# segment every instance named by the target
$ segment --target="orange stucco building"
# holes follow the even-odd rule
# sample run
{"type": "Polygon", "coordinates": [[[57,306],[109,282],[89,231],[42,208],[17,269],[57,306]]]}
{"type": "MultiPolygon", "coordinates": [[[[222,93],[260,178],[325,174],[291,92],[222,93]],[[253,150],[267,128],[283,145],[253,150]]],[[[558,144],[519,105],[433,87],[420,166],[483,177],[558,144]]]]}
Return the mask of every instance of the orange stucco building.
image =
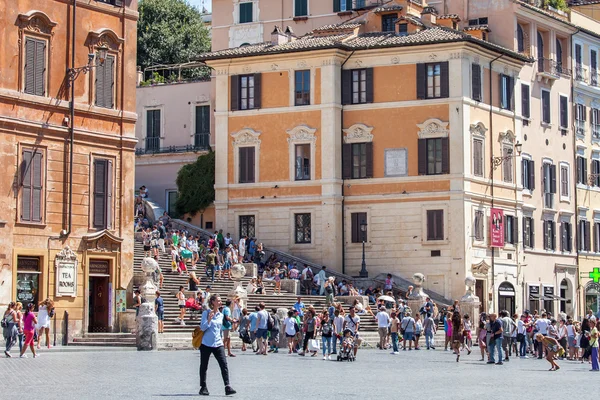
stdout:
{"type": "Polygon", "coordinates": [[[56,325],[59,338],[66,332],[65,311],[69,314],[69,338],[91,332],[118,331],[121,318],[115,306],[117,293],[130,287],[133,271],[132,209],[134,179],[136,52],[137,0],[53,0],[47,1],[17,0],[0,8],[0,36],[4,45],[0,62],[0,117],[1,167],[6,175],[0,182],[2,196],[0,254],[0,307],[16,300],[36,303],[48,297],[54,300],[57,310],[56,325]],[[70,112],[71,89],[68,68],[92,65],[88,70],[74,74],[74,120],[70,112]]]}

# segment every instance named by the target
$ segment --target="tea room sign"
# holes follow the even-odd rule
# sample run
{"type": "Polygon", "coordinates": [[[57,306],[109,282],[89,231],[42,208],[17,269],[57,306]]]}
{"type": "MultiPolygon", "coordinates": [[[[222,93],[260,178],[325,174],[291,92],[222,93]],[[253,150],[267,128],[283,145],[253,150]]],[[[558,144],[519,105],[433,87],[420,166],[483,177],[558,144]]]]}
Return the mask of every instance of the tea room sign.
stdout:
{"type": "Polygon", "coordinates": [[[78,264],[77,255],[67,246],[57,254],[55,259],[56,279],[56,297],[77,297],[77,266],[78,264]]]}

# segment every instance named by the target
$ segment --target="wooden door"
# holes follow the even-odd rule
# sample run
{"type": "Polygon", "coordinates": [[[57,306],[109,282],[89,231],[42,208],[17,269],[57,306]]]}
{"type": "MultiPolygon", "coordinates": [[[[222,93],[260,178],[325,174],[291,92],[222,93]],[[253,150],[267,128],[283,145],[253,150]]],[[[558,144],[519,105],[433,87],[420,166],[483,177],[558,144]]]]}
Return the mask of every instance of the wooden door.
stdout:
{"type": "Polygon", "coordinates": [[[108,285],[108,277],[90,277],[89,309],[89,332],[108,332],[108,298],[109,294],[108,285]]]}

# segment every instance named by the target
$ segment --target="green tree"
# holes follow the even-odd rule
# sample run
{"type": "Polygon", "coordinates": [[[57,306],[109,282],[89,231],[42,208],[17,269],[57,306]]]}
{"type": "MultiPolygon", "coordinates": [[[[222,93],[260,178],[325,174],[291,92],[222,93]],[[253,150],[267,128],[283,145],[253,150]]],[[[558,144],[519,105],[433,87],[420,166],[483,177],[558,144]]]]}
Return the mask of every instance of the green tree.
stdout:
{"type": "Polygon", "coordinates": [[[195,7],[188,4],[186,0],[140,0],[139,7],[137,63],[143,70],[150,66],[158,64],[173,64],[189,62],[199,54],[210,50],[210,34],[203,22],[201,12],[195,7]]]}
{"type": "Polygon", "coordinates": [[[215,180],[215,153],[211,151],[209,153],[198,157],[197,161],[192,164],[185,165],[179,170],[176,182],[178,189],[178,197],[175,206],[177,213],[181,215],[188,213],[193,216],[198,212],[203,210],[214,202],[215,196],[214,188],[215,180]]]}
{"type": "Polygon", "coordinates": [[[546,0],[545,4],[546,6],[550,6],[554,8],[560,10],[565,11],[569,8],[568,7],[566,0],[546,0]]]}

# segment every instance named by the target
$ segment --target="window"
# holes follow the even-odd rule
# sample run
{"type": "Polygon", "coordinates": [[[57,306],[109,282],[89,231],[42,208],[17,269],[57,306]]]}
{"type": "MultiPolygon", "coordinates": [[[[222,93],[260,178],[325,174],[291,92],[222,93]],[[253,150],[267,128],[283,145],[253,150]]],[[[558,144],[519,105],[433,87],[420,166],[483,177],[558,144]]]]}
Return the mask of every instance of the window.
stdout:
{"type": "Polygon", "coordinates": [[[591,243],[590,230],[591,226],[589,221],[583,220],[578,221],[578,250],[581,251],[587,252],[591,250],[591,243]]]}
{"type": "Polygon", "coordinates": [[[367,223],[367,213],[363,212],[357,213],[351,213],[351,239],[352,243],[358,243],[367,242],[368,240],[367,232],[362,232],[361,225],[367,223]]]}
{"type": "Polygon", "coordinates": [[[154,110],[147,110],[146,113],[147,114],[146,121],[146,139],[145,143],[146,151],[157,151],[160,149],[161,129],[161,109],[156,109],[154,110]]]}
{"type": "Polygon", "coordinates": [[[484,212],[480,210],[476,210],[475,212],[474,219],[474,239],[477,241],[483,241],[484,239],[484,212]]]}
{"type": "Polygon", "coordinates": [[[395,21],[397,18],[397,14],[390,14],[386,15],[382,15],[382,31],[385,32],[394,32],[395,30],[395,21]]]}
{"type": "Polygon", "coordinates": [[[522,113],[523,118],[530,118],[530,89],[529,85],[523,84],[521,84],[522,113]]]}
{"type": "Polygon", "coordinates": [[[597,51],[595,50],[590,50],[590,84],[593,86],[598,86],[598,81],[597,62],[598,64],[597,55],[597,51]]]}
{"type": "Polygon", "coordinates": [[[255,215],[239,215],[239,237],[241,238],[247,236],[250,238],[256,236],[255,225],[255,215]]]}
{"type": "Polygon", "coordinates": [[[306,105],[310,105],[310,70],[304,70],[300,71],[295,71],[295,105],[298,106],[306,105]]]}
{"type": "Polygon", "coordinates": [[[542,122],[548,124],[552,123],[551,122],[551,118],[550,97],[550,92],[545,90],[542,90],[541,94],[542,100],[542,122]]]}
{"type": "Polygon", "coordinates": [[[473,175],[483,177],[484,173],[484,144],[483,140],[475,139],[473,141],[473,175]]]}
{"type": "Polygon", "coordinates": [[[402,23],[400,24],[399,25],[399,33],[398,31],[399,36],[407,36],[408,34],[408,24],[406,23],[402,23]]]}
{"type": "Polygon", "coordinates": [[[556,66],[558,74],[563,72],[563,55],[562,44],[561,40],[557,38],[555,41],[555,46],[556,66]]]}
{"type": "Polygon", "coordinates": [[[522,162],[522,180],[523,188],[528,190],[533,191],[535,187],[535,164],[533,160],[523,159],[522,162]]]}
{"type": "Polygon", "coordinates": [[[114,108],[114,72],[115,56],[108,55],[103,64],[99,65],[95,68],[95,78],[96,106],[106,108],[114,108]]]}
{"type": "Polygon", "coordinates": [[[30,37],[26,37],[25,42],[25,74],[24,91],[25,93],[39,96],[45,96],[45,83],[46,61],[46,47],[47,43],[45,40],[41,40],[30,37]]]}
{"type": "Polygon", "coordinates": [[[519,24],[517,24],[517,49],[519,53],[523,53],[525,51],[524,40],[524,32],[522,26],[519,24]]]}
{"type": "Polygon", "coordinates": [[[537,35],[537,52],[538,72],[544,72],[545,63],[544,62],[544,39],[541,33],[538,30],[537,35]]]}
{"type": "Polygon", "coordinates": [[[444,236],[443,215],[444,214],[443,210],[427,210],[427,241],[440,240],[444,240],[444,236]]]}
{"type": "Polygon", "coordinates": [[[564,165],[560,165],[560,172],[561,198],[565,198],[568,200],[570,194],[569,191],[569,170],[568,166],[564,165]]]}
{"type": "Polygon", "coordinates": [[[419,175],[423,175],[446,174],[450,173],[449,150],[449,138],[434,138],[430,139],[418,139],[418,150],[419,154],[418,159],[418,163],[419,175]]]}
{"type": "Polygon", "coordinates": [[[592,137],[597,139],[600,138],[600,110],[595,108],[591,108],[591,123],[592,137]]]}
{"type": "Polygon", "coordinates": [[[468,24],[469,22],[469,26],[483,25],[488,24],[488,17],[480,17],[482,18],[469,19],[468,24]]]}
{"type": "Polygon", "coordinates": [[[560,127],[563,129],[568,129],[568,98],[565,96],[561,95],[559,99],[560,113],[560,127]]]}
{"type": "Polygon", "coordinates": [[[530,249],[534,248],[535,241],[534,240],[534,222],[532,217],[523,217],[523,244],[525,248],[530,248],[530,249]]]}
{"type": "Polygon", "coordinates": [[[505,160],[502,165],[503,169],[503,181],[509,183],[513,183],[513,159],[512,154],[513,150],[512,146],[503,146],[502,150],[502,154],[505,160]]]}
{"type": "Polygon", "coordinates": [[[594,175],[593,180],[590,180],[590,185],[596,187],[600,187],[600,160],[594,159],[593,159],[591,163],[591,173],[594,175]]]}
{"type": "Polygon", "coordinates": [[[509,215],[505,215],[505,242],[512,244],[517,244],[518,231],[517,222],[517,218],[513,216],[509,215]]]}
{"type": "Polygon", "coordinates": [[[582,67],[582,48],[580,44],[575,44],[575,79],[579,81],[584,81],[585,77],[584,71],[582,67]]]}
{"type": "Polygon", "coordinates": [[[354,104],[367,103],[366,96],[366,69],[356,70],[352,71],[352,103],[354,104]]]}
{"type": "Polygon", "coordinates": [[[253,3],[251,2],[244,2],[239,4],[239,23],[248,23],[253,22],[253,3]]]}
{"type": "Polygon", "coordinates": [[[544,208],[554,209],[554,195],[556,192],[556,166],[548,163],[544,163],[543,168],[543,177],[544,199],[544,208]]]}
{"type": "Polygon", "coordinates": [[[299,17],[308,16],[308,0],[294,0],[295,7],[294,14],[295,17],[299,17]]]}
{"type": "Polygon", "coordinates": [[[255,183],[255,147],[239,147],[239,183],[255,183]]]}
{"type": "Polygon", "coordinates": [[[514,84],[514,80],[512,77],[502,74],[500,76],[500,107],[503,109],[514,110],[513,97],[514,84]]]}
{"type": "Polygon", "coordinates": [[[356,143],[352,145],[352,179],[367,178],[367,143],[356,143]]]}
{"type": "Polygon", "coordinates": [[[311,170],[310,159],[311,149],[310,144],[296,144],[295,147],[295,180],[311,180],[311,170]]]}
{"type": "Polygon", "coordinates": [[[333,0],[333,4],[334,12],[342,12],[351,11],[353,7],[352,6],[352,0],[333,0]]]}
{"type": "Polygon", "coordinates": [[[167,198],[166,209],[169,215],[173,216],[177,215],[176,210],[176,202],[178,197],[178,193],[177,190],[167,190],[166,195],[167,198]]]}
{"type": "Polygon", "coordinates": [[[426,139],[427,147],[427,175],[442,174],[442,163],[443,159],[442,138],[437,138],[435,139],[426,139]]]}
{"type": "Polygon", "coordinates": [[[587,185],[587,158],[585,158],[581,156],[577,156],[577,183],[580,184],[587,185]]]}
{"type": "MultiPolygon", "coordinates": [[[[581,104],[575,104],[575,122],[576,134],[582,136],[586,135],[585,134],[586,111],[585,105],[581,104]]],[[[562,116],[562,109],[563,105],[561,103],[561,118],[562,116]]],[[[561,95],[561,102],[563,97],[561,95]]]]}
{"type": "Polygon", "coordinates": [[[373,149],[372,142],[368,142],[366,143],[351,143],[343,145],[343,179],[354,179],[373,178],[373,149]]]}
{"type": "Polygon", "coordinates": [[[555,228],[556,222],[549,220],[543,221],[544,237],[544,250],[550,250],[554,251],[556,248],[555,228]]]}
{"type": "Polygon", "coordinates": [[[478,64],[472,64],[472,99],[476,101],[482,101],[482,95],[481,74],[481,66],[478,64]]]}
{"type": "Polygon", "coordinates": [[[441,98],[445,98],[449,97],[448,61],[439,63],[417,64],[417,98],[420,99],[441,98]]]}
{"type": "Polygon", "coordinates": [[[17,256],[17,269],[16,292],[16,300],[24,304],[33,303],[37,309],[40,298],[40,289],[41,261],[41,257],[17,256]]]}
{"type": "Polygon", "coordinates": [[[207,106],[195,106],[195,129],[194,144],[196,148],[208,149],[210,145],[209,141],[210,135],[210,106],[206,105],[207,106]]]}
{"type": "Polygon", "coordinates": [[[295,226],[295,244],[302,244],[311,243],[311,213],[303,213],[301,214],[294,214],[295,226]]]}
{"type": "Polygon", "coordinates": [[[600,249],[600,223],[598,222],[594,222],[594,246],[593,250],[594,252],[598,252],[600,249]]]}
{"type": "Polygon", "coordinates": [[[20,213],[20,221],[25,222],[42,222],[43,205],[44,199],[43,195],[44,181],[43,175],[45,169],[43,163],[43,154],[41,150],[37,149],[31,149],[27,148],[22,150],[21,154],[20,175],[21,194],[20,213]]]}
{"type": "Polygon", "coordinates": [[[112,197],[113,161],[105,159],[95,159],[93,165],[93,207],[92,211],[93,217],[93,227],[99,229],[110,229],[112,218],[112,197]]]}
{"type": "Polygon", "coordinates": [[[261,106],[261,74],[231,76],[231,107],[232,111],[239,110],[259,109],[261,106]]]}
{"type": "Polygon", "coordinates": [[[365,68],[367,69],[345,70],[342,71],[342,98],[343,104],[352,104],[373,103],[373,68],[365,68]]]}
{"type": "Polygon", "coordinates": [[[572,250],[572,227],[571,223],[564,221],[562,221],[561,226],[561,251],[564,252],[571,252],[572,250]]]}

